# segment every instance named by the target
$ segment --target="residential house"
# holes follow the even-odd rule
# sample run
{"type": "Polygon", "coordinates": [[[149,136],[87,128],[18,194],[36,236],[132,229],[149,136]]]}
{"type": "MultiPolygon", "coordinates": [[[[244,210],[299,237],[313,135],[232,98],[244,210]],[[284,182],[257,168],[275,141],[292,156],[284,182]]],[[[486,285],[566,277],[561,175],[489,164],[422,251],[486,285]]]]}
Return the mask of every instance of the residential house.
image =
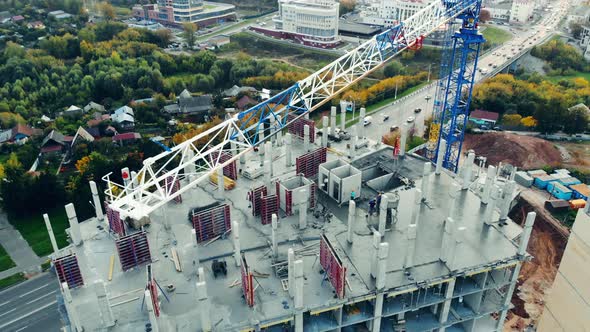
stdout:
{"type": "Polygon", "coordinates": [[[208,43],[213,47],[218,48],[222,46],[230,43],[230,37],[227,35],[219,35],[209,38],[208,43]]]}
{"type": "Polygon", "coordinates": [[[40,30],[45,29],[45,26],[43,22],[39,21],[35,21],[27,24],[27,27],[30,29],[36,29],[40,30]]]}
{"type": "Polygon", "coordinates": [[[163,110],[165,112],[172,115],[195,115],[199,117],[201,122],[213,107],[212,102],[212,96],[210,95],[193,96],[185,89],[178,97],[177,103],[165,106],[163,110]]]}
{"type": "MultiPolygon", "coordinates": [[[[86,128],[80,127],[79,127],[77,131],[72,140],[71,145],[72,147],[79,143],[83,141],[85,141],[89,143],[93,142],[96,138],[89,132],[88,132],[86,128]]],[[[99,129],[97,128],[88,128],[91,129],[99,129]]]]}
{"type": "Polygon", "coordinates": [[[83,109],[77,106],[73,105],[70,106],[70,107],[63,112],[62,113],[63,116],[66,117],[76,117],[80,116],[84,113],[83,109]]]}
{"type": "Polygon", "coordinates": [[[241,93],[248,93],[255,94],[259,92],[253,87],[243,86],[245,87],[240,87],[236,85],[235,85],[231,88],[223,91],[223,96],[226,97],[236,97],[241,93]]]}
{"type": "Polygon", "coordinates": [[[244,110],[250,107],[258,104],[258,102],[249,96],[248,95],[244,95],[243,97],[239,99],[236,103],[236,108],[243,111],[244,110]]]}
{"type": "Polygon", "coordinates": [[[41,121],[45,123],[49,123],[53,121],[51,118],[45,115],[42,115],[41,120],[41,121]]]}
{"type": "Polygon", "coordinates": [[[11,19],[11,15],[9,11],[1,11],[0,14],[0,24],[3,24],[9,22],[11,19]]]}
{"type": "Polygon", "coordinates": [[[141,135],[139,133],[133,132],[127,132],[129,133],[125,133],[114,135],[112,139],[114,143],[118,144],[122,146],[129,144],[133,144],[135,141],[141,139],[141,135]]]}
{"type": "Polygon", "coordinates": [[[57,11],[52,11],[47,14],[49,15],[47,16],[52,17],[57,20],[66,19],[72,17],[72,15],[63,11],[64,10],[55,10],[57,11]]]}
{"type": "Polygon", "coordinates": [[[66,136],[55,130],[52,130],[43,140],[41,146],[41,154],[45,155],[48,154],[60,154],[68,152],[70,148],[73,138],[72,136],[66,136]]]}
{"type": "Polygon", "coordinates": [[[499,114],[498,113],[481,110],[473,110],[469,116],[469,121],[476,123],[478,125],[491,127],[495,125],[498,120],[499,116],[499,114]]]}
{"type": "Polygon", "coordinates": [[[270,99],[271,95],[271,90],[263,88],[261,91],[260,96],[261,100],[265,101],[266,100],[270,99]]]}
{"type": "Polygon", "coordinates": [[[17,16],[13,16],[11,19],[12,22],[15,23],[23,22],[25,18],[21,15],[15,15],[17,16]]]}
{"type": "Polygon", "coordinates": [[[88,128],[89,127],[93,127],[97,126],[101,123],[105,121],[111,120],[111,115],[109,114],[101,114],[97,112],[93,114],[94,118],[90,120],[87,121],[88,128]]]}
{"type": "Polygon", "coordinates": [[[91,110],[103,113],[107,111],[106,110],[104,106],[95,102],[91,101],[86,106],[85,105],[83,109],[85,113],[91,111],[91,110]]]}
{"type": "Polygon", "coordinates": [[[132,108],[128,106],[123,106],[115,111],[111,116],[111,120],[115,123],[119,125],[121,129],[126,130],[131,130],[135,127],[134,112],[132,108]]]}
{"type": "Polygon", "coordinates": [[[37,136],[41,135],[42,131],[38,129],[33,128],[27,125],[17,124],[16,126],[10,129],[4,131],[0,133],[0,144],[5,143],[9,143],[24,144],[29,138],[33,136],[37,136]]]}

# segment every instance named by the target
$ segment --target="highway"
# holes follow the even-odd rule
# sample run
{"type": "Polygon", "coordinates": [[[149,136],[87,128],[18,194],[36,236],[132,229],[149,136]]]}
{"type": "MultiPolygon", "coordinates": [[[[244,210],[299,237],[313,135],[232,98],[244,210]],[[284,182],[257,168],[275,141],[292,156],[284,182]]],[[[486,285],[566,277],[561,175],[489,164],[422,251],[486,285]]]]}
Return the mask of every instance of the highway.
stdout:
{"type": "MultiPolygon", "coordinates": [[[[371,124],[365,127],[365,136],[374,143],[380,142],[383,135],[389,132],[391,126],[400,126],[411,116],[415,117],[415,123],[417,134],[422,134],[424,130],[424,119],[432,116],[433,100],[436,90],[436,81],[431,84],[389,105],[385,106],[370,115],[373,119],[371,124]],[[417,107],[423,110],[417,114],[413,112],[417,107]],[[383,121],[383,114],[389,116],[389,120],[383,121]],[[428,104],[426,99],[427,95],[429,97],[428,104]]],[[[549,12],[535,25],[525,27],[520,31],[512,30],[514,37],[511,41],[485,54],[481,55],[478,61],[478,67],[488,73],[495,67],[499,67],[506,63],[510,62],[512,57],[522,51],[541,43],[556,30],[560,21],[567,13],[568,1],[563,0],[553,4],[554,8],[549,12]]],[[[486,79],[486,75],[478,72],[475,79],[476,83],[486,79]]]]}
{"type": "Polygon", "coordinates": [[[46,332],[60,331],[62,326],[59,313],[58,313],[56,296],[60,294],[59,286],[55,276],[50,273],[45,273],[30,280],[9,288],[0,292],[0,331],[7,332],[37,332],[41,331],[46,332]]]}

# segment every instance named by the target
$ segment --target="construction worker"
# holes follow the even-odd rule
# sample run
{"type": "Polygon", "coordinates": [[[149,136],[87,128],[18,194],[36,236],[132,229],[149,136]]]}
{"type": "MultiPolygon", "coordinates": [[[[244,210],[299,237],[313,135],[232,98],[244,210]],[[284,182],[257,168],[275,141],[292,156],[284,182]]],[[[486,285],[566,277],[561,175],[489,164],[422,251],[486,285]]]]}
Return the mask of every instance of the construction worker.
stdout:
{"type": "Polygon", "coordinates": [[[378,195],[376,197],[376,207],[378,213],[380,211],[380,207],[382,195],[382,192],[378,192],[378,195]]]}
{"type": "Polygon", "coordinates": [[[354,201],[356,197],[356,194],[354,190],[352,192],[351,190],[350,196],[350,200],[354,201]]]}
{"type": "Polygon", "coordinates": [[[369,201],[369,215],[371,215],[372,216],[375,210],[376,202],[376,200],[374,198],[369,201]]]}

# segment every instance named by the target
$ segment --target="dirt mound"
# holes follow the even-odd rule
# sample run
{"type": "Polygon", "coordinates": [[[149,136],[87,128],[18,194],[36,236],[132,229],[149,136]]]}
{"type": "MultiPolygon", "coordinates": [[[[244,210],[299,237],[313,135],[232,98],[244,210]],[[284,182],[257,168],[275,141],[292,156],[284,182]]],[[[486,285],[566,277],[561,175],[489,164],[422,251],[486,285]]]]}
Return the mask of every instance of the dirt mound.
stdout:
{"type": "Polygon", "coordinates": [[[557,148],[550,142],[536,137],[524,136],[503,132],[492,132],[477,135],[475,134],[466,134],[463,147],[463,151],[473,149],[477,155],[481,155],[487,157],[487,163],[491,165],[496,165],[500,162],[505,163],[509,163],[520,168],[528,169],[535,168],[540,168],[546,165],[550,165],[555,166],[560,164],[562,160],[561,154],[557,148]]]}

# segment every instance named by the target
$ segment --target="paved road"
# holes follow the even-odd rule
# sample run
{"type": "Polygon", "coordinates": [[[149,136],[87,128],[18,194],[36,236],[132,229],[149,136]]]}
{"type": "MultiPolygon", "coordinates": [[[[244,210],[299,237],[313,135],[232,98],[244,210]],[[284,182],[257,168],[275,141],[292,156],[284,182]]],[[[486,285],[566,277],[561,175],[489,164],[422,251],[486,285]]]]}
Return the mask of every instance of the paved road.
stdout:
{"type": "Polygon", "coordinates": [[[0,243],[4,248],[17,266],[11,269],[1,272],[0,273],[0,279],[7,277],[16,273],[25,271],[28,272],[40,272],[40,259],[34,252],[18,231],[8,222],[6,214],[2,211],[0,211],[0,243]]]}
{"type": "Polygon", "coordinates": [[[0,331],[7,332],[15,332],[19,331],[28,332],[47,332],[60,331],[62,325],[60,320],[60,316],[57,309],[56,295],[60,293],[59,287],[55,276],[50,273],[45,273],[35,278],[12,287],[0,292],[0,331]]]}

